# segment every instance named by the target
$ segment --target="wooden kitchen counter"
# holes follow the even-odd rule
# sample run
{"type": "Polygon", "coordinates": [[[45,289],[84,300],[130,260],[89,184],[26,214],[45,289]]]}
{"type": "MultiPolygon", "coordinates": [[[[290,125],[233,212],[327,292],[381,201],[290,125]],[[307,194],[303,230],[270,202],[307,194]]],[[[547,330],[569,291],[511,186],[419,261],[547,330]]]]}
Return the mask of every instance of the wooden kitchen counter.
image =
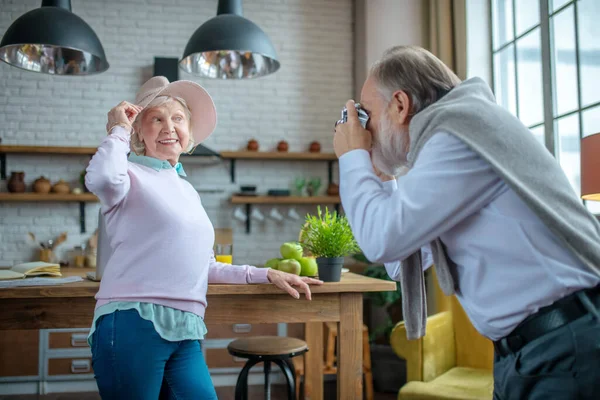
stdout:
{"type": "MultiPolygon", "coordinates": [[[[322,400],[323,396],[323,326],[322,322],[334,321],[339,323],[338,358],[338,399],[362,399],[362,296],[363,292],[392,291],[396,289],[396,283],[367,277],[349,272],[344,274],[340,282],[326,283],[321,286],[311,286],[313,301],[308,301],[302,296],[298,301],[271,284],[249,285],[213,284],[208,285],[206,320],[209,324],[260,323],[305,323],[305,340],[310,349],[305,356],[305,398],[322,400]]],[[[95,303],[94,297],[99,287],[99,282],[86,281],[54,286],[0,288],[0,330],[68,328],[87,327],[91,325],[95,303]]],[[[90,269],[62,268],[63,276],[79,275],[84,276],[90,269]]]]}

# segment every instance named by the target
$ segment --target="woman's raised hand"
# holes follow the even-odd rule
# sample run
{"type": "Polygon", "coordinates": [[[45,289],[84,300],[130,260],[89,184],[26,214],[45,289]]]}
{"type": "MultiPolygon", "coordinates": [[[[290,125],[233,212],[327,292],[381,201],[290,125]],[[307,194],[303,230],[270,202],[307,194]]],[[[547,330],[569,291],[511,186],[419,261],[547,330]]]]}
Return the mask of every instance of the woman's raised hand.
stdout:
{"type": "Polygon", "coordinates": [[[108,112],[107,132],[111,133],[110,132],[114,126],[119,125],[126,129],[130,131],[132,130],[132,125],[137,116],[142,110],[143,108],[137,105],[129,103],[130,102],[123,101],[113,108],[108,112]]]}

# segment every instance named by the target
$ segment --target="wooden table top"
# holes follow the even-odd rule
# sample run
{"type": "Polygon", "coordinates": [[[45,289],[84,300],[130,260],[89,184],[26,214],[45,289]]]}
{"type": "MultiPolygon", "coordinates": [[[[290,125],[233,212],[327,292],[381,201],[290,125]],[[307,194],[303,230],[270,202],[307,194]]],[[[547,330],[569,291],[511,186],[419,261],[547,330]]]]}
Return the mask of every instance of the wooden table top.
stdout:
{"type": "MultiPolygon", "coordinates": [[[[0,288],[0,299],[63,297],[94,297],[99,288],[99,282],[94,282],[85,278],[86,273],[95,270],[86,268],[61,268],[63,277],[80,275],[85,281],[52,286],[40,286],[5,288],[0,288]]],[[[342,273],[342,278],[340,282],[329,282],[319,286],[311,285],[312,294],[327,293],[370,292],[395,291],[397,283],[368,277],[350,272],[342,273]]],[[[283,291],[271,284],[209,284],[207,296],[232,295],[262,295],[283,294],[283,291]]]]}

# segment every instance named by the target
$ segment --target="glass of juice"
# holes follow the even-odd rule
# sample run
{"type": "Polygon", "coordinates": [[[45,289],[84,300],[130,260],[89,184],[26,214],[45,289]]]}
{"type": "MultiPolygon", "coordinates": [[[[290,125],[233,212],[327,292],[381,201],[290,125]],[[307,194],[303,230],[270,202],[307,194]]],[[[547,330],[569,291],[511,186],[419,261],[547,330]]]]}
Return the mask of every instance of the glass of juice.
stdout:
{"type": "Polygon", "coordinates": [[[232,244],[217,244],[215,247],[215,257],[217,262],[219,262],[228,264],[232,264],[232,244]]]}

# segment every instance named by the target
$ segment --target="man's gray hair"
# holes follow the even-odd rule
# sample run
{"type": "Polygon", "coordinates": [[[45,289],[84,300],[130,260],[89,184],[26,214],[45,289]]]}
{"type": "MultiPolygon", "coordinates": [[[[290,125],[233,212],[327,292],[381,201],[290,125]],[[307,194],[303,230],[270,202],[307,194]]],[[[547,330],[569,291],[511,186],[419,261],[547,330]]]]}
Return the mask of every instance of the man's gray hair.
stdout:
{"type": "Polygon", "coordinates": [[[163,105],[170,101],[178,101],[182,106],[189,124],[189,141],[188,148],[184,151],[190,152],[194,149],[195,145],[192,133],[191,112],[185,100],[179,97],[163,96],[158,96],[148,104],[136,118],[133,124],[134,132],[131,137],[131,142],[130,147],[133,152],[138,155],[145,155],[145,145],[142,139],[141,122],[146,111],[163,105]]]}
{"type": "Polygon", "coordinates": [[[415,46],[397,46],[386,50],[382,57],[371,68],[370,75],[374,77],[380,92],[387,101],[391,101],[394,92],[400,90],[406,92],[412,102],[411,116],[416,114],[435,102],[461,82],[457,75],[439,59],[423,48],[415,46]]]}

